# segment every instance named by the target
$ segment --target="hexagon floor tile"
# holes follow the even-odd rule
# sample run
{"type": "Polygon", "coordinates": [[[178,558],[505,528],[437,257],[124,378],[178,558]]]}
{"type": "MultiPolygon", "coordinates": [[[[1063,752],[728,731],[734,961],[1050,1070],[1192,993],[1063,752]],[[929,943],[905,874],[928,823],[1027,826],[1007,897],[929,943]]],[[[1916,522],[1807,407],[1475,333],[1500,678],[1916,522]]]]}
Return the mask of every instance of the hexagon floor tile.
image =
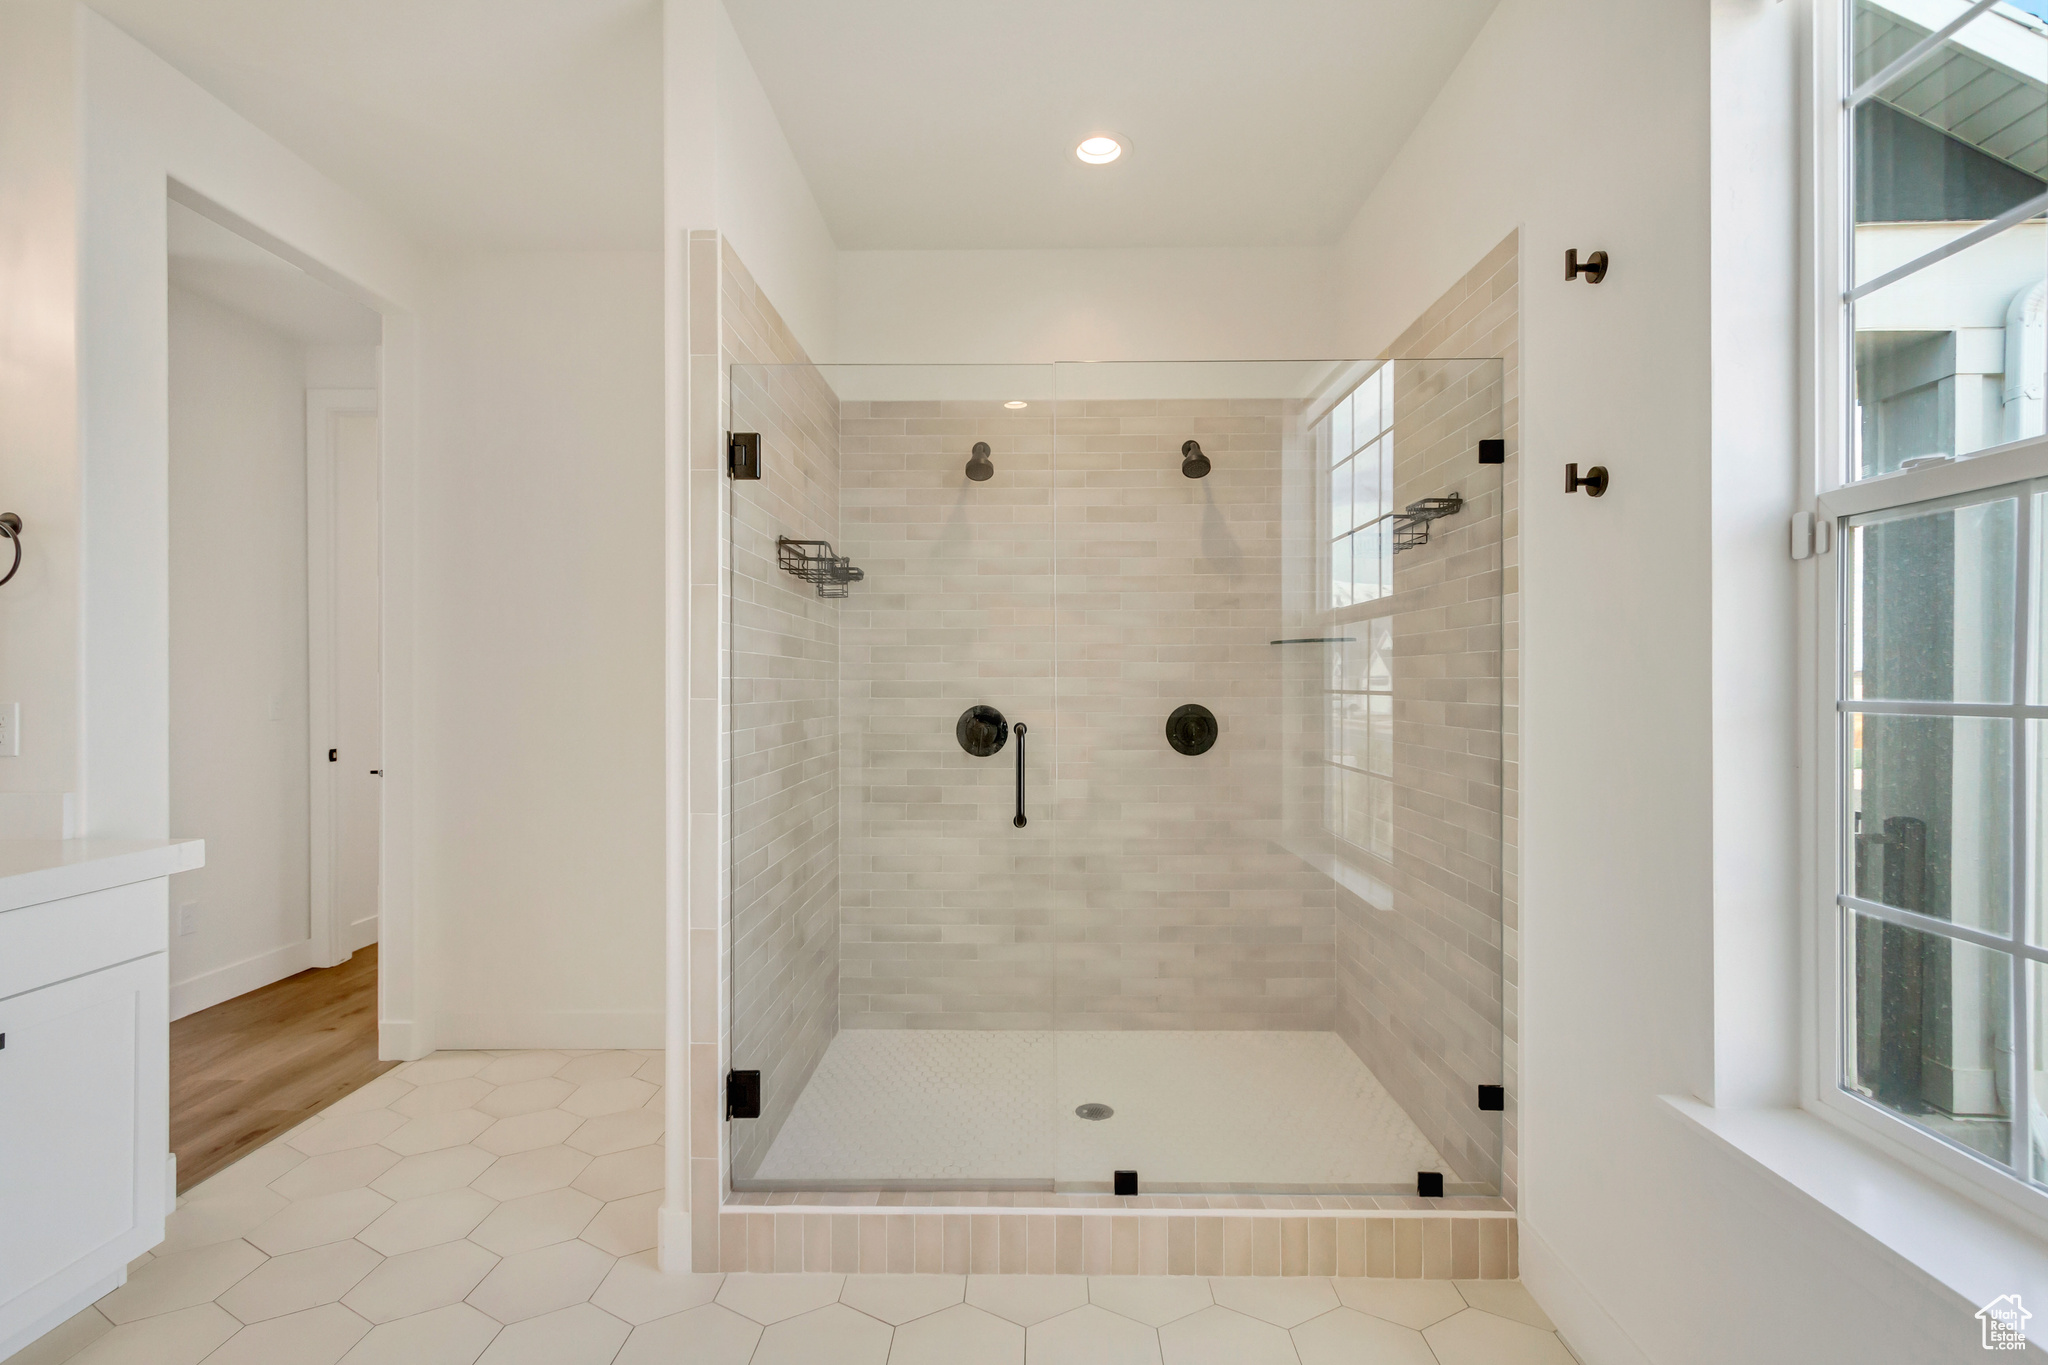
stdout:
{"type": "Polygon", "coordinates": [[[1573,1365],[1543,1310],[1518,1283],[1161,1277],[662,1274],[652,1250],[661,1179],[660,1054],[543,1052],[435,1054],[386,1074],[189,1191],[166,1222],[166,1242],[131,1265],[129,1281],[22,1353],[27,1365],[532,1365],[760,1365],[813,1360],[841,1365],[1348,1365],[1573,1365]]]}

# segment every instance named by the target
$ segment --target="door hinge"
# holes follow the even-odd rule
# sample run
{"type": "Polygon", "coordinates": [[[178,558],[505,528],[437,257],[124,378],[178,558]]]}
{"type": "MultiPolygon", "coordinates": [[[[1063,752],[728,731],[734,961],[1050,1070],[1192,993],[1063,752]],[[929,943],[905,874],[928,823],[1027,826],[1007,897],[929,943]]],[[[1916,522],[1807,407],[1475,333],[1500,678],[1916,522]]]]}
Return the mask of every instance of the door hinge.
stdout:
{"type": "Polygon", "coordinates": [[[761,1072],[757,1070],[733,1070],[728,1073],[728,1118],[758,1118],[761,1114],[761,1072]]]}
{"type": "Polygon", "coordinates": [[[758,480],[762,478],[761,457],[761,439],[758,433],[735,432],[729,434],[728,455],[728,471],[731,478],[737,480],[758,480]]]}
{"type": "Polygon", "coordinates": [[[1793,516],[1790,529],[1790,548],[1792,560],[1798,561],[1826,555],[1831,549],[1833,522],[1812,512],[1801,512],[1793,516]]]}

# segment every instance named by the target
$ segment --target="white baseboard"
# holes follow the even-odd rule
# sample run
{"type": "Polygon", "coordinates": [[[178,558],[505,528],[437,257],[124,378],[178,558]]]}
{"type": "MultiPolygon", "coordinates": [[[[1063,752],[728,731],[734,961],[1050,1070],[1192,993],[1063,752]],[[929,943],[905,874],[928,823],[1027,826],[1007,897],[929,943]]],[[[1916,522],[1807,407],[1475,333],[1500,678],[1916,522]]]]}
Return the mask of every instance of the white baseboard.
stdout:
{"type": "Polygon", "coordinates": [[[434,1050],[433,1029],[429,1026],[423,1026],[418,1021],[385,1019],[379,1022],[379,1059],[389,1061],[408,1061],[422,1058],[434,1050]]]}
{"type": "Polygon", "coordinates": [[[344,933],[347,950],[352,953],[379,941],[379,919],[374,915],[356,921],[347,927],[344,933]]]}
{"type": "Polygon", "coordinates": [[[1539,1234],[1523,1219],[1519,1226],[1519,1264],[1521,1280],[1558,1327],[1561,1337],[1584,1365],[1651,1365],[1651,1359],[1539,1234]]]}
{"type": "Polygon", "coordinates": [[[172,984],[169,992],[170,1018],[176,1020],[313,967],[310,940],[303,940],[172,984]]]}
{"type": "Polygon", "coordinates": [[[437,1049],[535,1049],[559,1047],[586,1049],[658,1049],[664,1047],[665,1013],[658,1010],[641,1012],[559,1011],[439,1014],[435,1019],[433,1044],[437,1049]]]}
{"type": "Polygon", "coordinates": [[[657,1210],[658,1269],[667,1274],[692,1273],[691,1214],[686,1210],[679,1210],[663,1206],[657,1210]]]}

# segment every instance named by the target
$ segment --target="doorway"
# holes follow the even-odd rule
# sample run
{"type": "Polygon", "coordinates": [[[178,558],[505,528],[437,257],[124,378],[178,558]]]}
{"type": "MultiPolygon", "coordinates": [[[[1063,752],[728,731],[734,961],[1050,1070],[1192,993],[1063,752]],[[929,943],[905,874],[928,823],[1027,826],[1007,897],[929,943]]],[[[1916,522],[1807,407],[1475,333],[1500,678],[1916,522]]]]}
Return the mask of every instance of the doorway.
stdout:
{"type": "Polygon", "coordinates": [[[187,202],[169,203],[171,827],[208,840],[207,867],[172,879],[170,1130],[183,1190],[392,1066],[377,1059],[380,824],[380,318],[375,311],[187,202]]]}

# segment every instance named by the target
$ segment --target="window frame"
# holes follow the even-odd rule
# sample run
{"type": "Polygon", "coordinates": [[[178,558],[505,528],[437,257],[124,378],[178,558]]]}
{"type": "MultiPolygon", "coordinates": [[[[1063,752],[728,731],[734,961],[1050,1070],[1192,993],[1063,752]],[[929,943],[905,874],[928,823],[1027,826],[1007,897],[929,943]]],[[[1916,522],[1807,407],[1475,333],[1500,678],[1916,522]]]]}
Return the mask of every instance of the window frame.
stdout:
{"type": "MultiPolygon", "coordinates": [[[[1398,511],[1393,500],[1391,453],[1375,456],[1381,461],[1379,505],[1384,509],[1362,523],[1354,519],[1352,528],[1334,535],[1332,477],[1338,465],[1355,460],[1369,449],[1390,447],[1395,427],[1392,386],[1395,360],[1384,358],[1365,363],[1362,373],[1333,388],[1317,414],[1308,424],[1315,453],[1314,506],[1321,547],[1316,572],[1316,621],[1331,632],[1393,618],[1392,531],[1398,511]],[[1370,600],[1336,604],[1332,547],[1341,540],[1356,543],[1366,531],[1376,529],[1385,548],[1380,563],[1386,574],[1379,593],[1370,600]],[[1380,427],[1370,440],[1361,445],[1353,435],[1349,451],[1339,456],[1334,439],[1334,413],[1369,383],[1378,386],[1380,427]]],[[[1345,772],[1359,773],[1369,783],[1392,790],[1391,752],[1387,755],[1388,773],[1374,772],[1368,756],[1355,768],[1334,759],[1338,745],[1336,713],[1341,698],[1384,696],[1391,713],[1392,689],[1333,687],[1327,671],[1317,692],[1322,700],[1323,747],[1320,761],[1326,776],[1319,830],[1345,858],[1375,876],[1383,875],[1378,869],[1392,866],[1391,835],[1386,848],[1360,844],[1345,836],[1342,819],[1328,798],[1331,784],[1343,784],[1345,772]]]]}
{"type": "MultiPolygon", "coordinates": [[[[1846,1009],[1851,915],[1842,902],[1849,813],[1842,776],[1849,742],[1843,711],[1847,606],[1843,564],[1844,529],[1851,517],[2048,478],[2048,435],[1993,446],[1940,463],[1852,480],[1848,461],[1855,432],[1854,329],[1851,295],[1855,224],[1853,213],[1852,0],[1814,0],[1812,26],[1805,230],[1807,262],[1805,365],[1809,398],[1802,431],[1796,504],[1813,515],[1810,594],[1801,604],[1804,784],[1802,940],[1808,962],[1802,1107],[1978,1202],[2019,1221],[2037,1235],[2048,1234],[2048,1189],[1907,1121],[1846,1088],[1846,1009]]],[[[2020,957],[2015,969],[2013,1067],[2026,1065],[2034,976],[2023,963],[2047,955],[2037,948],[2020,957]]],[[[2014,885],[2012,911],[2015,937],[2024,938],[2029,886],[2014,885]]],[[[2032,1115],[2016,1103],[2012,1129],[2023,1140],[2032,1115]]],[[[1981,934],[1946,935],[1960,942],[1984,942],[1981,934]]],[[[2026,834],[2014,827],[2016,846],[2026,834]]]]}

